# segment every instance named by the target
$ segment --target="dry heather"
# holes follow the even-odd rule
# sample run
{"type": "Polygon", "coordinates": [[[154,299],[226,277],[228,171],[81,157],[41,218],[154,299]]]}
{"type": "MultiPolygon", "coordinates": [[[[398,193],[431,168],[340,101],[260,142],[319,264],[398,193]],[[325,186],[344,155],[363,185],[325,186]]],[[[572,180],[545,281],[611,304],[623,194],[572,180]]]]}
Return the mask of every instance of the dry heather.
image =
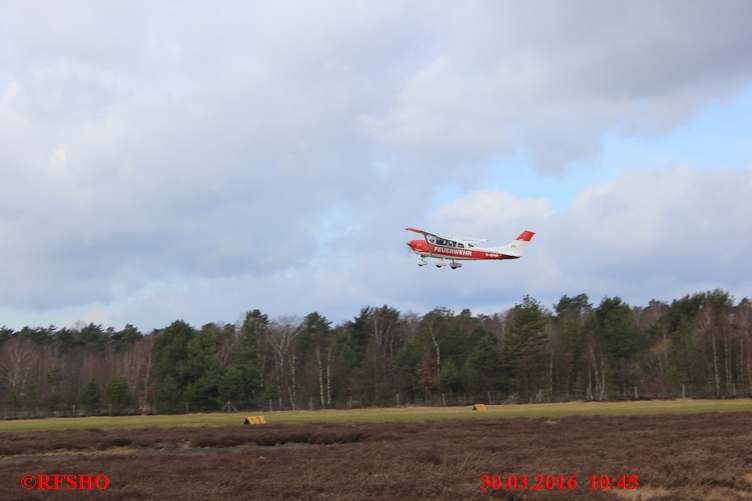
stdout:
{"type": "Polygon", "coordinates": [[[24,490],[19,483],[23,474],[105,474],[111,482],[105,492],[60,491],[54,498],[161,499],[452,499],[752,499],[752,412],[703,414],[614,417],[570,417],[554,419],[500,419],[379,424],[260,425],[217,428],[153,428],[149,429],[57,431],[0,435],[0,499],[49,499],[50,492],[24,490]],[[481,474],[526,475],[532,483],[535,474],[569,477],[577,474],[578,487],[573,490],[480,490],[481,474]],[[603,474],[613,477],[636,475],[640,485],[635,491],[610,490],[589,491],[588,476],[603,474]]]}

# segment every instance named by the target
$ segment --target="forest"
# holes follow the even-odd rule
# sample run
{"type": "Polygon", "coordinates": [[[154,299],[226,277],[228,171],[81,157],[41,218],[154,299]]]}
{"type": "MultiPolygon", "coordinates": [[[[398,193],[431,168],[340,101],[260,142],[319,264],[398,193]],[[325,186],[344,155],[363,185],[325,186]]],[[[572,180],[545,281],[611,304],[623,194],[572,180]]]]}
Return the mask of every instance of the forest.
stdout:
{"type": "Polygon", "coordinates": [[[631,306],[618,297],[604,297],[596,307],[585,294],[561,297],[551,310],[528,295],[507,312],[475,316],[468,309],[457,312],[439,307],[423,315],[388,307],[363,307],[354,319],[336,325],[315,311],[304,317],[271,317],[256,309],[248,311],[237,324],[211,323],[197,328],[181,320],[144,334],[128,323],[121,331],[92,324],[73,327],[25,327],[20,330],[0,328],[0,409],[5,419],[57,415],[89,415],[135,413],[167,413],[255,409],[316,409],[410,405],[462,405],[475,402],[501,403],[670,398],[731,398],[752,395],[752,304],[746,297],[737,304],[728,292],[720,289],[684,296],[669,303],[653,300],[646,306],[631,306]]]}

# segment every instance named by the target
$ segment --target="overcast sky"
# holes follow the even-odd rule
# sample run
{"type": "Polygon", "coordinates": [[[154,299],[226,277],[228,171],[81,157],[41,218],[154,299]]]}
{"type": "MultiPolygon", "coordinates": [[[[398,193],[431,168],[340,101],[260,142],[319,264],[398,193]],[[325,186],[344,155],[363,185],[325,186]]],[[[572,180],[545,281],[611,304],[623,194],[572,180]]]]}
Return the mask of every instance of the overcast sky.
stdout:
{"type": "Polygon", "coordinates": [[[488,313],[504,311],[529,294],[551,309],[561,296],[586,293],[593,303],[617,295],[634,306],[722,287],[739,299],[752,296],[752,1],[339,1],[7,1],[0,3],[0,326],[69,325],[81,320],[118,328],[129,322],[145,332],[182,319],[194,325],[237,321],[245,311],[256,308],[272,316],[320,313],[336,323],[355,317],[366,304],[424,313],[438,306],[488,313]],[[460,270],[419,268],[406,246],[409,225],[441,233],[488,238],[492,245],[506,244],[524,230],[536,232],[523,260],[467,263],[460,270]]]}

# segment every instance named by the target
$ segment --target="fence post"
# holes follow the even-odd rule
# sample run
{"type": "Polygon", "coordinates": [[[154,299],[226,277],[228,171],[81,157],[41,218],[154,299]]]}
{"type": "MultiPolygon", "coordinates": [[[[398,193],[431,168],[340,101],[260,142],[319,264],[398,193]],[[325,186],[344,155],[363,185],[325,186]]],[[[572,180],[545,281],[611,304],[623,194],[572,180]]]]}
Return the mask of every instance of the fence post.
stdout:
{"type": "Polygon", "coordinates": [[[638,398],[638,388],[636,385],[634,388],[634,397],[636,401],[638,398]]]}

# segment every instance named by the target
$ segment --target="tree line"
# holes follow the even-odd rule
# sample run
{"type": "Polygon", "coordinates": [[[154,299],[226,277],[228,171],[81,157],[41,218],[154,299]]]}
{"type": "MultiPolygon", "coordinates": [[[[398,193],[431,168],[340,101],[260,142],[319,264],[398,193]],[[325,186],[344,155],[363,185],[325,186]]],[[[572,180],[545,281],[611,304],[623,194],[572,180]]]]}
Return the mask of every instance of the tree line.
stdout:
{"type": "Polygon", "coordinates": [[[210,323],[198,328],[180,320],[146,334],[128,324],[121,331],[92,324],[73,327],[0,328],[0,408],[5,417],[136,412],[185,412],[256,408],[279,409],[312,409],[400,405],[418,403],[441,405],[477,402],[516,402],[688,397],[711,398],[752,395],[752,304],[746,298],[735,305],[732,296],[722,289],[684,296],[669,303],[653,300],[646,306],[632,307],[618,297],[606,297],[595,307],[586,295],[564,296],[550,310],[529,296],[504,313],[474,315],[467,309],[457,313],[441,306],[423,315],[388,307],[363,307],[355,318],[335,326],[317,311],[302,317],[270,317],[258,310],[249,310],[237,324],[210,323]]]}

